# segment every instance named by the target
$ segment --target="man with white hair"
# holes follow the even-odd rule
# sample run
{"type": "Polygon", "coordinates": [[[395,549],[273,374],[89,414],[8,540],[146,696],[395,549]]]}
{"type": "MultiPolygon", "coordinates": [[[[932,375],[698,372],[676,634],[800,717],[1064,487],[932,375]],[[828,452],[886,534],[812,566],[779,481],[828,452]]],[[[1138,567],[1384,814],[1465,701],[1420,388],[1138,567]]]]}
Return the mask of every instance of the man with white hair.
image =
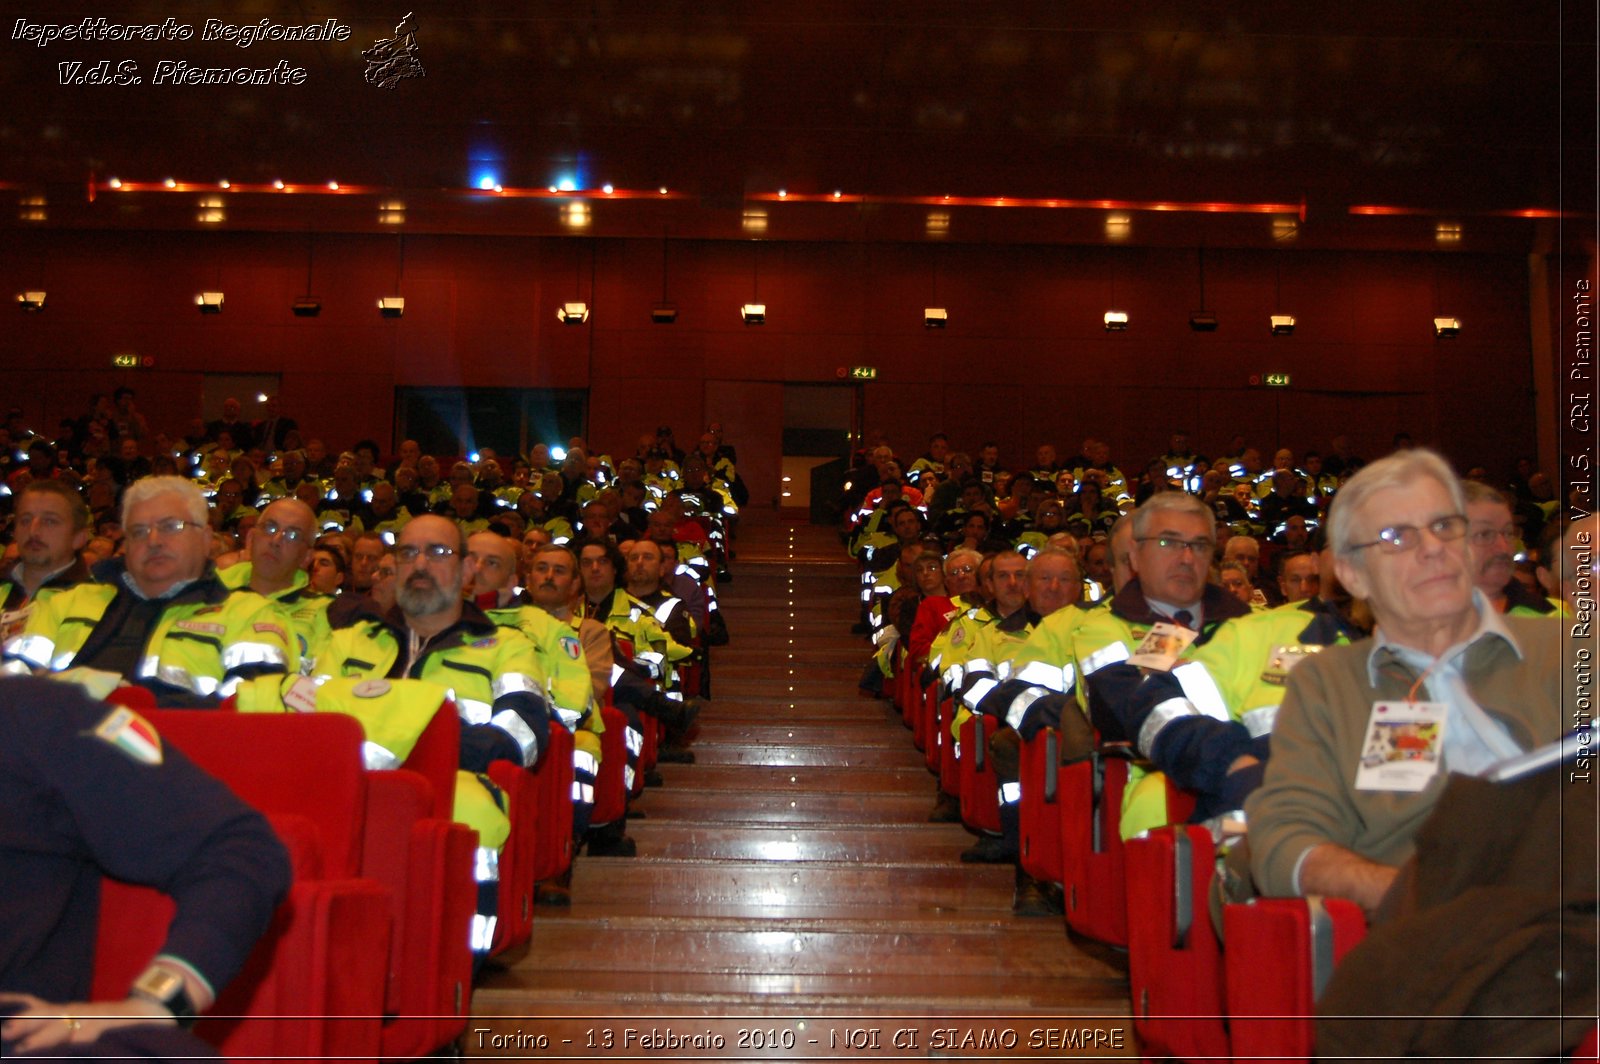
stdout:
{"type": "Polygon", "coordinates": [[[1262,892],[1274,895],[1330,895],[1352,899],[1370,913],[1378,908],[1452,772],[1479,775],[1497,762],[1555,740],[1561,735],[1563,690],[1570,678],[1561,663],[1561,627],[1537,618],[1502,617],[1475,587],[1466,539],[1469,525],[1462,486],[1443,459],[1427,450],[1405,450],[1366,467],[1342,489],[1331,515],[1329,535],[1337,578],[1355,596],[1368,601],[1377,624],[1371,641],[1326,649],[1293,669],[1273,731],[1273,753],[1262,785],[1247,801],[1251,874],[1262,892]]]}
{"type": "Polygon", "coordinates": [[[299,662],[286,617],[279,607],[254,591],[234,592],[220,580],[207,555],[210,544],[206,501],[194,483],[179,477],[147,477],[132,484],[124,495],[122,517],[127,556],[109,559],[94,569],[95,581],[62,591],[36,604],[23,633],[6,644],[2,670],[17,674],[66,672],[101,697],[119,685],[132,684],[149,688],[163,706],[215,707],[248,678],[285,673],[299,662]]]}

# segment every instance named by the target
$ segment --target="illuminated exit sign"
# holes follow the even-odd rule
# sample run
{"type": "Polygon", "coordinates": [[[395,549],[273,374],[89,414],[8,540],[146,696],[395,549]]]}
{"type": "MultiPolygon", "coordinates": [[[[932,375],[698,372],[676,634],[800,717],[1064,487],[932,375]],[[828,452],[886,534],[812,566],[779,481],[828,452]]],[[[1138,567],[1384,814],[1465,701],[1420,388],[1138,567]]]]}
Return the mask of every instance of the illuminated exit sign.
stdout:
{"type": "Polygon", "coordinates": [[[849,375],[852,380],[872,380],[876,378],[878,369],[874,366],[856,366],[850,368],[849,375]]]}
{"type": "Polygon", "coordinates": [[[1291,383],[1291,376],[1287,373],[1265,373],[1262,379],[1265,386],[1272,387],[1288,387],[1291,383]]]}
{"type": "Polygon", "coordinates": [[[121,368],[137,368],[140,364],[140,360],[138,354],[126,353],[113,355],[111,362],[114,367],[121,368]]]}

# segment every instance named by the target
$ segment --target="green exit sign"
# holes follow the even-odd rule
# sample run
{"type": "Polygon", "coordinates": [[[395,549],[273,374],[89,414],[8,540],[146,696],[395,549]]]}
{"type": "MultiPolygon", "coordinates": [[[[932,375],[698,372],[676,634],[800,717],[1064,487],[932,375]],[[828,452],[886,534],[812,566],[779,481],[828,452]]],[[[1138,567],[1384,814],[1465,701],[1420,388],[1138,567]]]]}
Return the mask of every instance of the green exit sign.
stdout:
{"type": "Polygon", "coordinates": [[[139,355],[130,353],[123,353],[112,356],[112,365],[117,368],[136,368],[140,365],[139,355]]]}
{"type": "Polygon", "coordinates": [[[872,380],[876,378],[878,369],[874,366],[856,366],[850,368],[850,378],[856,380],[872,380]]]}
{"type": "Polygon", "coordinates": [[[1288,387],[1291,383],[1291,378],[1289,373],[1267,373],[1263,375],[1263,383],[1269,387],[1288,387]]]}

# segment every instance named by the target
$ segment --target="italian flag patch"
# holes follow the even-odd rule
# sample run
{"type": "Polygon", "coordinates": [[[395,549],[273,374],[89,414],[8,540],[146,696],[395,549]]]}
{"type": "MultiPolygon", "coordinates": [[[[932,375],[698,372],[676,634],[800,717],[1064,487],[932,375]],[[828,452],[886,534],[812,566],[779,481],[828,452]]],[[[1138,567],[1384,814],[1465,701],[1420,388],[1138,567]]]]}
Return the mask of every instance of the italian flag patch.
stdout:
{"type": "Polygon", "coordinates": [[[160,765],[164,759],[160,735],[152,725],[130,709],[118,707],[96,726],[92,734],[97,738],[107,743],[135,761],[150,765],[160,765]]]}

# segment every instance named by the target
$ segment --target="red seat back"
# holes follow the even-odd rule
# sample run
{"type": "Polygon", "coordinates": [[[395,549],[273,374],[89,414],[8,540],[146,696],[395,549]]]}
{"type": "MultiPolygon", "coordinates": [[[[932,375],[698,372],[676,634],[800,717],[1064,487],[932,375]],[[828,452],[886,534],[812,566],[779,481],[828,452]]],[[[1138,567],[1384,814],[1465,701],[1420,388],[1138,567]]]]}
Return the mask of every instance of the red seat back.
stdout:
{"type": "Polygon", "coordinates": [[[1019,811],[1021,864],[1025,873],[1037,880],[1059,883],[1063,881],[1061,846],[1059,734],[1055,729],[1043,728],[1021,746],[1019,771],[1022,793],[1019,811]]]}
{"type": "Polygon", "coordinates": [[[961,816],[968,828],[996,833],[1001,831],[998,790],[999,782],[991,763],[986,743],[996,728],[995,719],[978,713],[963,722],[960,732],[958,770],[961,816]]]}
{"type": "Polygon", "coordinates": [[[1120,836],[1120,812],[1128,775],[1128,760],[1098,753],[1061,769],[1062,860],[1066,923],[1073,931],[1119,947],[1128,944],[1123,845],[1120,836]]]}

